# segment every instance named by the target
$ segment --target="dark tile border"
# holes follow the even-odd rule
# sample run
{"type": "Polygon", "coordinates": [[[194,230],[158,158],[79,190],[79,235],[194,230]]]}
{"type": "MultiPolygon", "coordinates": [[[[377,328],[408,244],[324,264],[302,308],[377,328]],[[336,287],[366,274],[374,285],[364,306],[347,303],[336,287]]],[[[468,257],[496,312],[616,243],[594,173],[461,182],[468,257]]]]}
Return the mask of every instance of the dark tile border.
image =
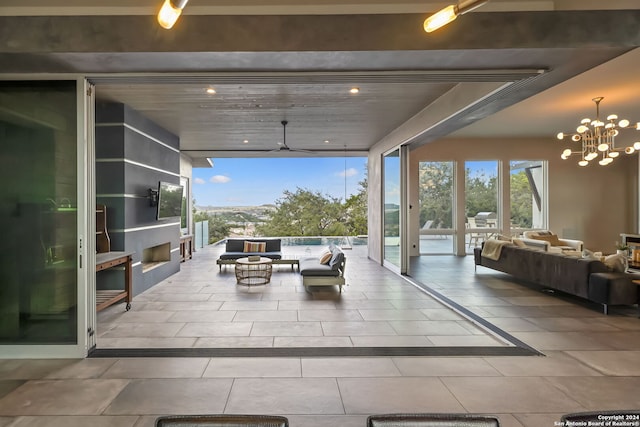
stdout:
{"type": "Polygon", "coordinates": [[[404,277],[409,282],[421,289],[432,297],[466,318],[470,321],[498,336],[514,346],[526,352],[531,353],[530,355],[544,355],[527,344],[505,331],[476,314],[449,298],[443,295],[425,284],[410,277],[404,277]]]}
{"type": "Polygon", "coordinates": [[[125,348],[94,349],[89,353],[88,358],[122,358],[145,357],[307,357],[311,358],[322,357],[390,357],[433,356],[526,356],[541,355],[525,348],[515,347],[479,347],[469,346],[467,347],[301,347],[259,348],[125,348]]]}

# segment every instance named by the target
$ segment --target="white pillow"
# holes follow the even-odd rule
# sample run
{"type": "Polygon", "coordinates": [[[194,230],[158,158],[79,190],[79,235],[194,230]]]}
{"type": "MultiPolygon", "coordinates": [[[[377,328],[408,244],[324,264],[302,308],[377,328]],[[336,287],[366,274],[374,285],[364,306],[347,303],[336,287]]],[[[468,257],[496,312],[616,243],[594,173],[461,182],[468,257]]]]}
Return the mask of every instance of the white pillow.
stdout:
{"type": "Polygon", "coordinates": [[[595,256],[593,252],[589,250],[585,249],[584,249],[582,253],[582,257],[583,259],[592,260],[600,260],[600,257],[595,256]]]}
{"type": "Polygon", "coordinates": [[[605,257],[604,263],[610,270],[620,272],[625,272],[627,267],[627,261],[625,255],[619,254],[614,254],[605,257]]]}
{"type": "Polygon", "coordinates": [[[527,247],[527,246],[522,239],[518,238],[513,238],[512,241],[512,243],[516,245],[518,247],[524,248],[527,247]]]}

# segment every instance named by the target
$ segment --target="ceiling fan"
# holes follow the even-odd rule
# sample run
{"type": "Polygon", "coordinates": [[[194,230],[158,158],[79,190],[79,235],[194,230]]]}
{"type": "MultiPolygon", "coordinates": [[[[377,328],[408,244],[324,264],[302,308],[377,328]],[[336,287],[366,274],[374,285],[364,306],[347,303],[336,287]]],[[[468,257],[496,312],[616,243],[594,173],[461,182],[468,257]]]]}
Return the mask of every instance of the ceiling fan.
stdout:
{"type": "Polygon", "coordinates": [[[294,149],[289,147],[286,143],[286,127],[288,123],[288,121],[286,120],[282,120],[281,123],[283,127],[283,140],[282,144],[278,149],[272,150],[270,151],[273,152],[292,152],[309,153],[313,153],[312,151],[300,149],[294,149]]]}

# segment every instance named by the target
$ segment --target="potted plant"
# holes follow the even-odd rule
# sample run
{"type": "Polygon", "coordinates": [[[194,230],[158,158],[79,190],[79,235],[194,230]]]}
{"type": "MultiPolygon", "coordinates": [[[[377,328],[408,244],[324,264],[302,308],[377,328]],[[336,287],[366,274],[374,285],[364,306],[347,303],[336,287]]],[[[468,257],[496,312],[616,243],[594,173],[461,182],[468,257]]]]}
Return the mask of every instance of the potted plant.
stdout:
{"type": "Polygon", "coordinates": [[[616,242],[616,253],[619,254],[628,255],[629,246],[628,245],[624,243],[616,242]]]}

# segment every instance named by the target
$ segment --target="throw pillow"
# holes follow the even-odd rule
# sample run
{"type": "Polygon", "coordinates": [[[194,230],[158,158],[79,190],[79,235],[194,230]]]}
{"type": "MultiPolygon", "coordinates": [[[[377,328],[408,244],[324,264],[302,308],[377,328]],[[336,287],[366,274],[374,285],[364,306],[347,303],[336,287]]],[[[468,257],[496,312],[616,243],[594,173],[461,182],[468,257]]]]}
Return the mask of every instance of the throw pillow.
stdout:
{"type": "Polygon", "coordinates": [[[320,256],[320,260],[319,260],[321,264],[328,265],[332,257],[332,253],[330,251],[326,251],[320,256]]]}
{"type": "Polygon", "coordinates": [[[266,242],[253,242],[245,241],[244,244],[244,248],[243,252],[255,253],[256,252],[266,252],[266,242]]]}
{"type": "Polygon", "coordinates": [[[626,262],[626,257],[621,254],[614,254],[605,257],[604,263],[610,270],[618,272],[625,272],[627,267],[626,262]]]}
{"type": "Polygon", "coordinates": [[[545,241],[549,242],[551,246],[559,246],[563,245],[559,242],[558,236],[554,234],[550,234],[552,235],[544,235],[532,236],[533,239],[545,241]]]}
{"type": "Polygon", "coordinates": [[[526,246],[526,245],[522,239],[518,238],[513,238],[512,241],[512,243],[518,247],[525,248],[526,246]]]}

